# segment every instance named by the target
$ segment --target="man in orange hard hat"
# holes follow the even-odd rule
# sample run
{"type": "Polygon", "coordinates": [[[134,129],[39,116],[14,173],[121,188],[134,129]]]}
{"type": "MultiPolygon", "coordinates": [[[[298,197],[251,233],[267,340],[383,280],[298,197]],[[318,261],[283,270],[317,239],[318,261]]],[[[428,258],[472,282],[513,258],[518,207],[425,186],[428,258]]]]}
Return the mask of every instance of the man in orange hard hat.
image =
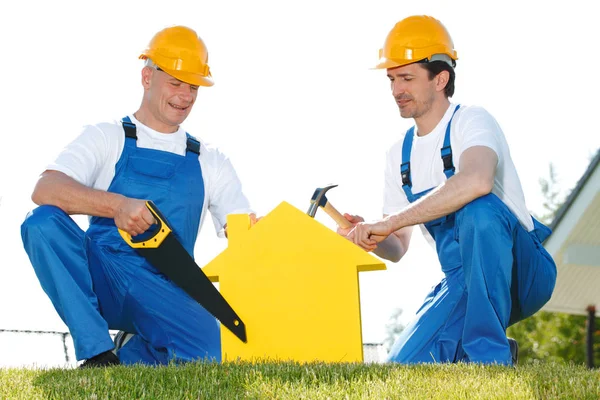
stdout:
{"type": "Polygon", "coordinates": [[[506,327],[535,313],[550,299],[556,281],[556,265],[541,244],[551,231],[529,215],[519,178],[511,157],[506,139],[497,121],[484,108],[454,104],[449,99],[453,96],[457,55],[450,34],[439,21],[429,16],[411,16],[397,23],[387,36],[376,68],[387,70],[393,96],[403,118],[412,118],[416,124],[389,149],[386,163],[383,220],[367,224],[360,216],[345,215],[355,226],[352,230],[337,229],[363,248],[391,261],[398,262],[408,250],[413,225],[420,225],[434,241],[444,278],[428,295],[412,323],[407,326],[391,349],[388,360],[402,363],[459,362],[498,363],[512,366],[516,361],[516,343],[506,337],[506,327]]]}
{"type": "Polygon", "coordinates": [[[72,335],[77,359],[86,361],[80,367],[98,367],[122,363],[166,364],[172,361],[221,360],[220,335],[217,321],[199,304],[138,254],[120,237],[119,229],[132,236],[145,233],[155,221],[146,204],[146,200],[152,200],[167,219],[181,244],[192,257],[197,234],[209,210],[218,233],[222,236],[228,213],[252,213],[232,164],[223,153],[188,134],[181,126],[191,111],[200,87],[213,85],[206,45],[193,29],[182,26],[172,26],[157,32],[140,58],[146,61],[141,73],[143,96],[139,110],[117,121],[86,126],[78,137],[61,152],[42,174],[31,197],[39,206],[29,214],[22,226],[23,242],[39,280],[72,335]],[[136,334],[116,353],[108,329],[120,330],[136,334]],[[70,214],[85,214],[91,217],[89,227],[84,233],[71,218],[70,214]]]}

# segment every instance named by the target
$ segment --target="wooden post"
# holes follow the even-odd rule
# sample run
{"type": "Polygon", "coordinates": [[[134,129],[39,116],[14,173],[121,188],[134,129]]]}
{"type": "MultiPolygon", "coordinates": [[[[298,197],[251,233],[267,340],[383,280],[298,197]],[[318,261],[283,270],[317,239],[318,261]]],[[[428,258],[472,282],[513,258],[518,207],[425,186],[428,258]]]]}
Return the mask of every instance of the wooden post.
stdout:
{"type": "Polygon", "coordinates": [[[596,329],[595,326],[595,319],[596,309],[594,305],[589,305],[586,309],[588,313],[587,325],[586,344],[586,352],[587,364],[588,368],[594,368],[594,334],[596,329]]]}

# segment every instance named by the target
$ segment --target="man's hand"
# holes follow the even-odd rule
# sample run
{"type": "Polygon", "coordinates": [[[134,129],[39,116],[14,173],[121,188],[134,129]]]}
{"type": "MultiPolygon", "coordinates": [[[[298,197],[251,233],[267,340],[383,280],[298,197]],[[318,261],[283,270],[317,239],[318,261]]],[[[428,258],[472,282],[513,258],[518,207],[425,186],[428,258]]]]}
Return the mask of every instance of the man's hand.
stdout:
{"type": "Polygon", "coordinates": [[[348,235],[348,239],[352,241],[357,245],[368,251],[374,251],[377,247],[377,243],[381,242],[387,238],[392,232],[389,226],[387,218],[374,223],[369,223],[361,222],[355,225],[355,226],[348,235]]]}
{"type": "MultiPolygon", "coordinates": [[[[249,213],[248,215],[250,219],[250,227],[254,226],[257,223],[264,217],[260,216],[262,217],[257,217],[255,213],[249,213]]],[[[227,223],[226,223],[223,228],[225,237],[228,238],[228,230],[227,223]]]]}
{"type": "Polygon", "coordinates": [[[352,227],[348,228],[341,228],[339,225],[337,228],[337,233],[342,236],[346,237],[351,230],[360,222],[364,222],[364,218],[360,216],[356,215],[351,215],[347,213],[342,214],[352,225],[352,227]]]}
{"type": "Polygon", "coordinates": [[[146,206],[146,201],[137,199],[126,198],[119,204],[114,217],[115,223],[117,227],[131,235],[132,237],[145,232],[152,224],[157,223],[153,215],[146,206]]]}
{"type": "Polygon", "coordinates": [[[257,217],[255,213],[251,213],[249,214],[251,226],[255,225],[256,223],[260,221],[263,217],[257,217]]]}

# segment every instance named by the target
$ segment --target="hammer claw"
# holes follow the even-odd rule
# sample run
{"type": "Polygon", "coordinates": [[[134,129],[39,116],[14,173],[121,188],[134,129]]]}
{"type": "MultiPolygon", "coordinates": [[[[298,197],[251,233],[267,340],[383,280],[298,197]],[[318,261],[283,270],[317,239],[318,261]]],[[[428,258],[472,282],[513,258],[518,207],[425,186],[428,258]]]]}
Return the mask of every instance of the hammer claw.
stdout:
{"type": "Polygon", "coordinates": [[[338,185],[330,185],[322,188],[317,188],[313,194],[311,200],[311,204],[309,208],[307,213],[309,216],[314,218],[316,212],[319,207],[323,208],[326,213],[341,227],[347,229],[353,226],[338,210],[333,207],[326,197],[325,194],[328,190],[337,186],[338,185]]]}

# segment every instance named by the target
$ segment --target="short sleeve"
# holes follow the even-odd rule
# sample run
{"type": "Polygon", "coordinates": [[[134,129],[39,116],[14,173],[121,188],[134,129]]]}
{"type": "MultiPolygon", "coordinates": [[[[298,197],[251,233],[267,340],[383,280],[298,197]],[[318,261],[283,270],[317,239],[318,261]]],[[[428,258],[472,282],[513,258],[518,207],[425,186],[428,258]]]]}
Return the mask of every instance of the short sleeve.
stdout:
{"type": "Polygon", "coordinates": [[[471,147],[478,146],[484,146],[492,149],[500,158],[500,148],[499,137],[503,134],[496,120],[484,109],[480,107],[469,107],[461,117],[460,124],[457,130],[459,136],[461,153],[471,147]]]}
{"type": "Polygon", "coordinates": [[[61,151],[55,161],[49,164],[46,169],[59,171],[67,175],[82,184],[88,187],[93,187],[99,175],[104,162],[108,156],[108,146],[106,138],[103,131],[92,125],[89,125],[84,127],[79,135],[61,151]]]}
{"type": "Polygon", "coordinates": [[[249,202],[242,189],[242,184],[229,158],[220,153],[213,159],[214,165],[210,179],[209,185],[207,185],[209,198],[208,201],[208,208],[210,212],[218,235],[222,237],[224,236],[223,228],[226,223],[227,215],[232,214],[248,214],[254,212],[250,207],[249,202]]]}

